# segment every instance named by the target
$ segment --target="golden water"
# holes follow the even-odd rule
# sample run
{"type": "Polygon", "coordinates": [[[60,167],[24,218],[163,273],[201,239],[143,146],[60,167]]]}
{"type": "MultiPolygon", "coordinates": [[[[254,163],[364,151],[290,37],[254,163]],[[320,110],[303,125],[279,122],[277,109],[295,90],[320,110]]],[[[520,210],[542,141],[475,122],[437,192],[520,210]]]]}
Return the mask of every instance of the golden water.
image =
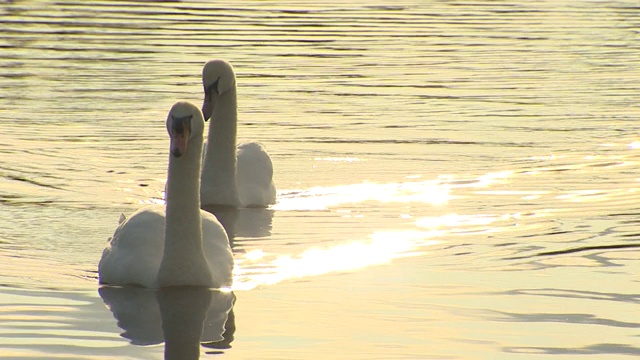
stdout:
{"type": "Polygon", "coordinates": [[[0,9],[0,181],[0,358],[163,358],[163,346],[138,346],[162,343],[162,326],[180,317],[180,301],[212,305],[207,320],[211,330],[224,321],[234,331],[230,349],[200,346],[201,359],[218,352],[231,359],[518,359],[592,354],[599,359],[640,356],[640,235],[638,217],[640,213],[640,85],[640,9],[634,1],[437,1],[393,2],[261,2],[5,1],[0,9]],[[186,298],[146,291],[99,294],[95,270],[103,247],[121,215],[162,197],[167,161],[166,113],[175,100],[201,101],[200,67],[211,58],[223,58],[233,63],[238,77],[239,139],[259,139],[272,154],[279,200],[270,210],[242,209],[233,223],[236,264],[235,305],[230,313],[228,295],[213,293],[186,298]],[[150,309],[146,321],[137,317],[141,309],[150,309]]]}

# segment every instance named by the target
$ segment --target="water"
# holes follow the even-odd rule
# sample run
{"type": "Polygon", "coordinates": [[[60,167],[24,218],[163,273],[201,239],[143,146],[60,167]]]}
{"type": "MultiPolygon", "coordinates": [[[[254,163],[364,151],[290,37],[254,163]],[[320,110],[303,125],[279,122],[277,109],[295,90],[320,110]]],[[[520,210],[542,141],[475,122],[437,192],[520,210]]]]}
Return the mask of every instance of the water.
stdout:
{"type": "Polygon", "coordinates": [[[159,2],[3,1],[0,10],[0,182],[0,357],[15,359],[70,358],[163,358],[165,347],[186,357],[245,359],[492,359],[561,358],[595,354],[598,359],[627,358],[640,355],[640,230],[640,143],[638,139],[640,108],[640,9],[635,1],[432,1],[378,2],[159,2]],[[103,247],[121,215],[162,198],[167,160],[166,112],[176,100],[201,101],[200,66],[213,57],[233,62],[238,76],[240,139],[258,139],[266,145],[274,161],[279,200],[273,208],[240,210],[234,224],[234,251],[237,264],[234,293],[166,293],[144,290],[98,291],[96,268],[103,247]],[[196,326],[206,311],[205,337],[197,339],[179,327],[196,326]],[[186,301],[193,312],[182,313],[186,301]]]}

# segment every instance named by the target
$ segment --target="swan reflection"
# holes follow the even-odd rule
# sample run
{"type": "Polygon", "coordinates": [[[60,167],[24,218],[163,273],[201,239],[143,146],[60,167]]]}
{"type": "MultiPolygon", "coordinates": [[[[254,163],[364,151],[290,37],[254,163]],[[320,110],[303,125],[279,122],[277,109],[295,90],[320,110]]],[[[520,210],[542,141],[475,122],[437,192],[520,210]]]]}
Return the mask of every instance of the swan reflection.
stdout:
{"type": "Polygon", "coordinates": [[[165,359],[198,359],[200,354],[200,346],[217,349],[226,349],[230,347],[235,329],[233,310],[235,295],[231,292],[218,291],[203,287],[174,287],[158,289],[149,289],[137,287],[101,287],[98,292],[112,313],[118,325],[124,332],[120,335],[136,345],[153,345],[165,342],[165,359]]]}
{"type": "Polygon", "coordinates": [[[236,208],[221,206],[204,206],[202,209],[215,215],[222,225],[227,233],[232,249],[234,248],[234,241],[236,237],[253,238],[260,238],[269,237],[271,234],[274,210],[266,208],[236,208]]]}

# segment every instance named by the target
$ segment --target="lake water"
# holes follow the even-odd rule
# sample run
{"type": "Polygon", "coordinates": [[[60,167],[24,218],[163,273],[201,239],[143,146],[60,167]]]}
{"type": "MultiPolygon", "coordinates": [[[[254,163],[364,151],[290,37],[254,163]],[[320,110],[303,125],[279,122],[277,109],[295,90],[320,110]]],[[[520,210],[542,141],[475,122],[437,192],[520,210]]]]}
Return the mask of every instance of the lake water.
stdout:
{"type": "Polygon", "coordinates": [[[640,8],[635,0],[522,1],[376,1],[258,2],[18,1],[0,1],[0,266],[0,357],[10,359],[153,359],[170,358],[287,359],[491,359],[628,358],[640,356],[640,8]],[[234,293],[98,288],[96,268],[101,252],[121,213],[130,214],[145,203],[160,202],[166,174],[168,141],[164,124],[169,107],[179,99],[201,104],[200,66],[213,57],[231,61],[238,75],[239,139],[258,139],[268,148],[274,163],[279,202],[270,209],[242,209],[232,220],[236,271],[234,293]]]}

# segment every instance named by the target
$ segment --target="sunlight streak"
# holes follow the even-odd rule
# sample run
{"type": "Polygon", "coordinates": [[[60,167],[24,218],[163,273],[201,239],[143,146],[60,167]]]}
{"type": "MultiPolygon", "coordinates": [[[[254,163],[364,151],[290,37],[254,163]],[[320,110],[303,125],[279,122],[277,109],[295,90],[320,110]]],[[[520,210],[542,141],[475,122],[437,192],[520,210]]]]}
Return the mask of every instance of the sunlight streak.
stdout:
{"type": "Polygon", "coordinates": [[[504,171],[498,172],[490,173],[483,175],[478,178],[479,182],[478,187],[487,187],[500,182],[505,179],[513,175],[513,171],[504,171]]]}
{"type": "Polygon", "coordinates": [[[289,279],[296,279],[336,272],[356,270],[376,265],[386,264],[395,259],[424,254],[421,248],[440,243],[430,238],[440,235],[439,231],[398,230],[400,231],[383,231],[372,234],[368,240],[345,243],[326,248],[310,248],[296,255],[290,254],[278,255],[269,261],[264,259],[270,256],[261,250],[253,250],[237,261],[242,266],[236,267],[233,290],[249,290],[259,286],[270,285],[289,279]],[[255,268],[265,269],[256,273],[255,268]]]}
{"type": "Polygon", "coordinates": [[[278,203],[271,208],[277,210],[325,210],[342,204],[353,203],[360,203],[368,201],[374,201],[386,203],[396,202],[401,203],[410,203],[415,202],[436,205],[446,204],[451,199],[449,186],[436,181],[428,182],[419,182],[391,183],[386,184],[370,183],[365,183],[327,187],[315,187],[305,191],[301,191],[288,194],[280,194],[278,203]]]}

